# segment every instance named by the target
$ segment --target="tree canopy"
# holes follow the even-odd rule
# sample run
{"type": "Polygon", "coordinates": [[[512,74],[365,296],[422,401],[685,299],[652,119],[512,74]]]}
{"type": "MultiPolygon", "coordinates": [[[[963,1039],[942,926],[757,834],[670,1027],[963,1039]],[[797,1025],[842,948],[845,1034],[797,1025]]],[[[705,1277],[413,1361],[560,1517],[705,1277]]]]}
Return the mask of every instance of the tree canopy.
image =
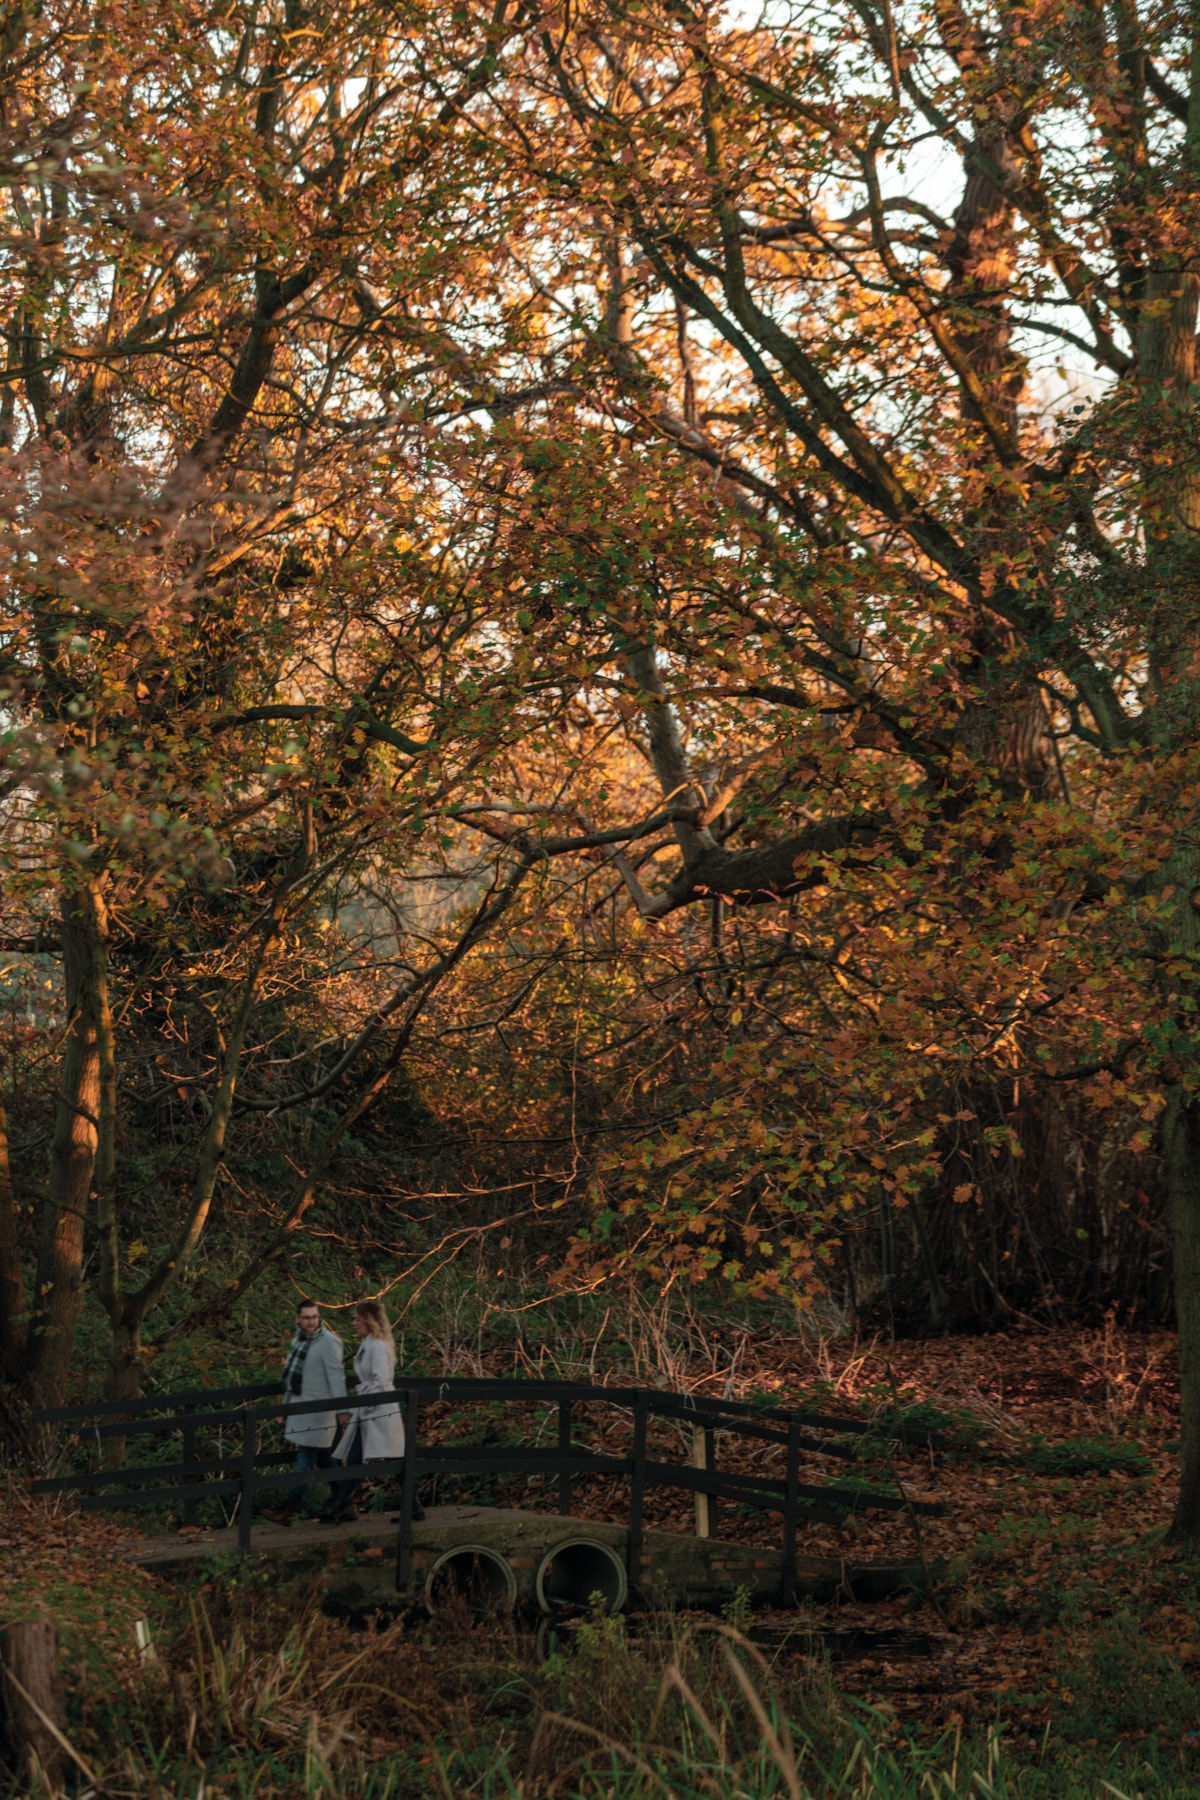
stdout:
{"type": "Polygon", "coordinates": [[[4,468],[5,926],[13,982],[53,984],[26,1016],[49,1121],[46,1162],[14,1136],[15,1179],[0,1183],[7,1370],[40,1395],[64,1392],[88,1245],[112,1332],[112,1391],[137,1385],[151,1332],[180,1328],[179,1289],[243,1133],[292,1131],[293,1192],[263,1216],[232,1291],[242,1292],[328,1189],[345,1135],[404,1078],[433,1112],[469,1118],[511,1176],[570,1203],[560,1280],[717,1280],[805,1305],[830,1285],[891,1284],[906,1257],[936,1324],[965,1286],[979,1311],[1118,1294],[1123,1243],[1149,1244],[1168,1221],[1185,1393],[1180,1535],[1200,1531],[1200,1072],[1194,1038],[1200,871],[1196,813],[1196,201],[1200,83],[1191,16],[1129,5],[793,5],[752,22],[735,9],[608,0],[563,9],[181,5],[17,9],[5,28],[4,468]],[[164,1095],[184,1113],[153,1155],[133,1154],[164,1095]]]}

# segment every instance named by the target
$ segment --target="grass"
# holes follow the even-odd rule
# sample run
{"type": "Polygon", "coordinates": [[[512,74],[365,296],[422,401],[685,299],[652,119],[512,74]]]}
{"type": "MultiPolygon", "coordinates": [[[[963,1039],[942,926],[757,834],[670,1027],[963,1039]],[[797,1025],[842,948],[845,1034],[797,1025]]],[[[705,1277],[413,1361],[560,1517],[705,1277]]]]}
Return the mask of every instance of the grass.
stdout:
{"type": "MultiPolygon", "coordinates": [[[[903,1726],[885,1708],[857,1705],[839,1696],[819,1655],[770,1664],[733,1625],[665,1617],[659,1632],[630,1641],[623,1621],[596,1614],[539,1664],[529,1641],[506,1627],[444,1617],[424,1630],[397,1621],[352,1629],[287,1596],[211,1589],[183,1597],[147,1660],[125,1656],[105,1692],[75,1686],[71,1694],[70,1736],[104,1796],[172,1800],[421,1800],[440,1793],[447,1800],[777,1800],[1081,1800],[1116,1795],[1172,1800],[1195,1796],[1200,1773],[1186,1730],[1102,1749],[1074,1734],[1048,1730],[1034,1755],[1010,1748],[998,1723],[972,1739],[957,1725],[931,1735],[903,1726]]],[[[1076,1697],[1080,1727],[1138,1685],[1145,1709],[1163,1671],[1150,1665],[1133,1621],[1121,1621],[1081,1671],[1076,1697]]],[[[5,1796],[44,1800],[44,1785],[15,1776],[5,1796]]],[[[1182,1720],[1191,1693],[1170,1698],[1182,1720]]],[[[1146,1717],[1115,1720],[1137,1730],[1151,1721],[1146,1717]]]]}
{"type": "MultiPolygon", "coordinates": [[[[1095,1573],[1075,1586],[1021,1589],[1025,1631],[1042,1633],[1056,1616],[1066,1653],[1036,1691],[996,1695],[995,1716],[967,1730],[960,1719],[926,1725],[838,1691],[817,1639],[769,1660],[744,1636],[751,1619],[744,1595],[719,1620],[663,1613],[631,1637],[625,1621],[596,1612],[540,1654],[528,1630],[444,1611],[431,1623],[382,1618],[355,1625],[323,1615],[316,1596],[278,1588],[264,1569],[208,1567],[189,1587],[157,1583],[113,1563],[106,1544],[81,1538],[47,1585],[45,1575],[66,1523],[60,1519],[23,1560],[25,1572],[2,1596],[6,1618],[49,1604],[59,1622],[68,1684],[69,1738],[109,1800],[422,1800],[431,1793],[449,1800],[702,1800],[961,1800],[1191,1799],[1200,1788],[1196,1693],[1176,1654],[1146,1631],[1163,1609],[1158,1588],[1099,1617],[1105,1588],[1095,1573]],[[151,1620],[151,1654],[137,1652],[136,1619],[151,1620]],[[1020,1723],[1026,1710],[1049,1720],[1033,1737],[1020,1723]]],[[[966,1605],[971,1583],[987,1583],[1001,1623],[1014,1620],[1006,1580],[1034,1554],[1089,1555],[1082,1522],[1066,1520],[1056,1534],[1036,1519],[985,1539],[953,1602],[966,1605]]],[[[1185,1630],[1197,1603],[1197,1570],[1177,1568],[1179,1630],[1185,1630]]],[[[4,1800],[44,1800],[45,1786],[10,1768],[4,1800]]],[[[1150,1550],[1129,1554],[1150,1569],[1150,1550]]]]}

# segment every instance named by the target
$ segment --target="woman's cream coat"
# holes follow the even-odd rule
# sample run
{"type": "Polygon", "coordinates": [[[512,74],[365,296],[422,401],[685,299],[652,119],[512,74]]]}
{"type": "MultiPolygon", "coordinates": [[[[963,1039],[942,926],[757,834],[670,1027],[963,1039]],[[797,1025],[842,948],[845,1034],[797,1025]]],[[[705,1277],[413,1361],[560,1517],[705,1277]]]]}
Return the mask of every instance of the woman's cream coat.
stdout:
{"type": "Polygon", "coordinates": [[[356,1403],[350,1408],[350,1421],[333,1452],[334,1458],[344,1463],[348,1461],[355,1432],[361,1428],[363,1439],[361,1455],[363,1461],[403,1457],[405,1441],[403,1421],[399,1405],[395,1401],[374,1407],[360,1403],[371,1393],[389,1393],[394,1387],[394,1351],[382,1338],[365,1335],[353,1360],[358,1382],[356,1403]]]}

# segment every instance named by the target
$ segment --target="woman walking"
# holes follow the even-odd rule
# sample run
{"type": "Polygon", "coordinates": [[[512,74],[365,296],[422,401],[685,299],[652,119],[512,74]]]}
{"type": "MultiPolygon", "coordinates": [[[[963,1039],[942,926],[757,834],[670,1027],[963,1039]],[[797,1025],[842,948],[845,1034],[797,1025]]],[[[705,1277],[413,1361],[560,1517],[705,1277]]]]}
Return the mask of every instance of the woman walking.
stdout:
{"type": "MultiPolygon", "coordinates": [[[[349,1421],[332,1454],[343,1465],[403,1458],[405,1449],[404,1426],[399,1404],[393,1400],[374,1405],[362,1403],[372,1394],[385,1394],[394,1391],[395,1352],[392,1331],[384,1308],[377,1300],[364,1300],[356,1306],[352,1323],[361,1343],[353,1360],[358,1384],[355,1404],[351,1407],[349,1421]]],[[[329,1513],[323,1516],[331,1523],[352,1520],[357,1516],[352,1500],[361,1480],[335,1482],[329,1513]]]]}

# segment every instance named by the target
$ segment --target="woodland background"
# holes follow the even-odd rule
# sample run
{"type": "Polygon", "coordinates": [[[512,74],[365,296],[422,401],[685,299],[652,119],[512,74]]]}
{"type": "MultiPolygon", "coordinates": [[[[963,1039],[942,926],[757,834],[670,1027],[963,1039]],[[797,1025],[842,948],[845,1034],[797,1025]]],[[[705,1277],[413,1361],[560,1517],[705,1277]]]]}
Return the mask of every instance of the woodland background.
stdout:
{"type": "Polygon", "coordinates": [[[1200,1538],[1200,1065],[1195,1038],[1200,872],[1196,817],[1200,35],[1188,8],[1121,0],[776,6],[761,14],[676,0],[306,7],[301,0],[28,0],[3,12],[0,103],[2,882],[0,1340],[12,1433],[29,1403],[99,1389],[121,1396],[269,1346],[300,1289],[335,1303],[379,1292],[401,1317],[450,1267],[535,1363],[557,1307],[600,1321],[683,1296],[754,1334],[1179,1324],[1182,1452],[1174,1535],[1200,1538]]]}
{"type": "Polygon", "coordinates": [[[588,1287],[632,1273],[932,1328],[1103,1312],[1169,1318],[1168,1191],[1192,1293],[1194,873],[1194,112],[1185,17],[1068,7],[783,13],[757,24],[710,10],[305,13],[157,5],[13,10],[6,28],[4,506],[6,1093],[12,1122],[0,1242],[8,1371],[35,1391],[63,1392],[84,1280],[110,1321],[113,1391],[137,1385],[155,1344],[243,1293],[298,1230],[434,1257],[503,1219],[512,1262],[588,1287]],[[246,1264],[204,1275],[196,1255],[240,1218],[246,1264]]]}

